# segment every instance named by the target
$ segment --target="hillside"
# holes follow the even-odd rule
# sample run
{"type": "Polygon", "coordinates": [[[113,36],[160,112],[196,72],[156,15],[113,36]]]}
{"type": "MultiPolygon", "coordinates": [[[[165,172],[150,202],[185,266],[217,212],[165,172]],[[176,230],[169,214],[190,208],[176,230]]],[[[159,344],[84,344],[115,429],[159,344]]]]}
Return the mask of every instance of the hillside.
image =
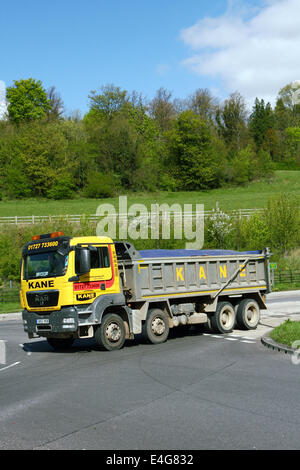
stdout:
{"type": "MultiPolygon", "coordinates": [[[[232,187],[226,187],[218,189],[206,191],[139,193],[132,193],[128,194],[128,205],[135,203],[140,203],[144,204],[148,207],[155,202],[160,204],[165,203],[171,204],[176,203],[182,204],[201,203],[205,205],[205,210],[209,210],[216,206],[217,201],[222,210],[257,208],[264,207],[271,196],[283,192],[292,194],[298,198],[300,203],[300,171],[277,170],[271,181],[257,181],[250,183],[246,186],[232,187]]],[[[114,204],[118,209],[118,198],[96,199],[79,198],[64,200],[37,199],[13,200],[0,201],[0,217],[5,217],[27,215],[54,215],[77,214],[95,214],[98,205],[102,203],[109,203],[114,204]]]]}

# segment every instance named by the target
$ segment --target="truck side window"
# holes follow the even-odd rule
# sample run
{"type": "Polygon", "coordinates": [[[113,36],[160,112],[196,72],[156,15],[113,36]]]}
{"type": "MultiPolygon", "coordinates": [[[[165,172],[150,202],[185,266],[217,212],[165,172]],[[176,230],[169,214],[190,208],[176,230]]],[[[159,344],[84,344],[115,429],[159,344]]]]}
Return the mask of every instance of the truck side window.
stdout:
{"type": "Polygon", "coordinates": [[[106,247],[98,247],[96,251],[91,251],[91,269],[95,269],[104,268],[110,267],[110,262],[108,248],[106,247]]]}
{"type": "Polygon", "coordinates": [[[101,247],[100,250],[100,255],[102,259],[102,267],[110,267],[110,261],[108,249],[107,247],[101,247]]]}
{"type": "Polygon", "coordinates": [[[96,251],[91,251],[90,253],[91,265],[91,269],[95,269],[100,268],[99,255],[99,254],[98,250],[94,250],[96,251]]]}

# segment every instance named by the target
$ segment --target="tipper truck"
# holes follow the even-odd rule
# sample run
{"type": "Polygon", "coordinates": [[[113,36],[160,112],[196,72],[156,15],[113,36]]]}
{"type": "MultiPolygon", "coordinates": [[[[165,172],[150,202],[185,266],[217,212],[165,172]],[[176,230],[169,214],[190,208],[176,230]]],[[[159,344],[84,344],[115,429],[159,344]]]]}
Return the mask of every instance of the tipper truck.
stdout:
{"type": "Polygon", "coordinates": [[[66,236],[61,232],[54,233],[34,236],[32,240],[24,246],[22,254],[20,295],[24,328],[30,338],[45,337],[54,350],[70,347],[76,338],[93,338],[100,348],[107,351],[120,349],[126,340],[142,334],[146,341],[155,344],[167,341],[170,329],[184,325],[192,325],[222,334],[231,332],[234,328],[255,329],[259,322],[260,310],[266,308],[265,296],[270,290],[269,249],[241,252],[225,250],[137,250],[127,241],[115,242],[108,237],[96,236],[74,237],[66,236]]]}

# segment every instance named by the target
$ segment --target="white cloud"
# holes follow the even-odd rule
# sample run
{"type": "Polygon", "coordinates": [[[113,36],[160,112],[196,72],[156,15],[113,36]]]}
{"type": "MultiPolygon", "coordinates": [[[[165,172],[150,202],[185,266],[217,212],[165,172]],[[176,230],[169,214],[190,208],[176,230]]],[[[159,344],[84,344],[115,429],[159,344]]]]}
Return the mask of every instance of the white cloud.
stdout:
{"type": "Polygon", "coordinates": [[[300,63],[299,59],[300,43],[300,29],[299,25],[300,11],[300,0],[267,0],[262,8],[254,12],[244,8],[242,14],[240,9],[234,7],[234,2],[224,15],[215,18],[205,17],[192,26],[181,31],[181,38],[192,51],[191,56],[182,63],[196,74],[222,80],[227,92],[238,91],[244,96],[249,103],[253,104],[255,97],[262,98],[274,104],[277,94],[282,87],[300,77],[300,63]]]}

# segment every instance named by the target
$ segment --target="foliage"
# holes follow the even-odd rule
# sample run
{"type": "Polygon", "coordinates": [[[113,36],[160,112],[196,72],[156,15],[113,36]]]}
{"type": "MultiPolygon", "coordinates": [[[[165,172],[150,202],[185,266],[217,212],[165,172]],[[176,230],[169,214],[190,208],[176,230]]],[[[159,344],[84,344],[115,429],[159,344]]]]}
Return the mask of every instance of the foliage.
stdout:
{"type": "Polygon", "coordinates": [[[218,207],[212,210],[212,215],[208,219],[205,224],[206,232],[206,240],[207,244],[217,248],[223,249],[229,247],[231,238],[230,237],[234,228],[232,219],[229,215],[222,211],[218,207]]]}
{"type": "Polygon", "coordinates": [[[45,91],[40,80],[30,79],[15,81],[13,86],[7,89],[7,98],[9,102],[9,120],[0,122],[0,198],[12,198],[44,197],[55,200],[76,197],[81,194],[104,197],[110,197],[122,192],[149,191],[208,190],[228,185],[235,186],[247,185],[255,179],[269,179],[273,177],[274,162],[284,168],[298,168],[300,161],[299,131],[300,127],[300,107],[293,104],[294,85],[290,84],[280,90],[274,110],[262,100],[256,99],[248,121],[245,100],[238,92],[232,93],[222,104],[206,89],[198,89],[186,99],[173,99],[171,92],[164,88],[159,89],[152,100],[147,102],[137,91],[130,93],[113,84],[105,85],[89,93],[89,109],[83,119],[77,114],[67,118],[63,114],[63,101],[54,86],[45,91]],[[96,180],[99,175],[105,179],[99,186],[96,180]]]}
{"type": "Polygon", "coordinates": [[[27,121],[39,119],[45,116],[47,111],[51,109],[51,104],[47,97],[46,91],[43,89],[41,81],[37,81],[31,78],[24,80],[14,81],[14,86],[7,88],[8,112],[9,120],[17,124],[23,121],[27,121]]]}
{"type": "Polygon", "coordinates": [[[96,171],[97,172],[92,172],[88,174],[87,183],[84,189],[84,195],[89,198],[105,198],[114,196],[115,180],[111,174],[106,174],[102,172],[96,171]]]}
{"type": "Polygon", "coordinates": [[[251,114],[249,120],[249,126],[250,132],[259,150],[265,138],[268,131],[274,127],[274,118],[272,109],[270,103],[265,104],[263,99],[259,100],[257,97],[251,114]]]}
{"type": "Polygon", "coordinates": [[[296,246],[300,241],[300,211],[297,199],[296,198],[288,194],[283,193],[278,196],[270,198],[267,205],[264,216],[265,222],[269,228],[270,232],[270,244],[273,250],[275,250],[283,254],[287,254],[290,249],[296,246]]]}
{"type": "Polygon", "coordinates": [[[215,139],[207,123],[192,111],[188,110],[181,113],[174,122],[172,130],[167,135],[168,140],[169,162],[173,169],[173,173],[177,181],[178,188],[186,190],[201,189],[207,189],[219,186],[219,179],[220,157],[214,144],[215,139]]]}

